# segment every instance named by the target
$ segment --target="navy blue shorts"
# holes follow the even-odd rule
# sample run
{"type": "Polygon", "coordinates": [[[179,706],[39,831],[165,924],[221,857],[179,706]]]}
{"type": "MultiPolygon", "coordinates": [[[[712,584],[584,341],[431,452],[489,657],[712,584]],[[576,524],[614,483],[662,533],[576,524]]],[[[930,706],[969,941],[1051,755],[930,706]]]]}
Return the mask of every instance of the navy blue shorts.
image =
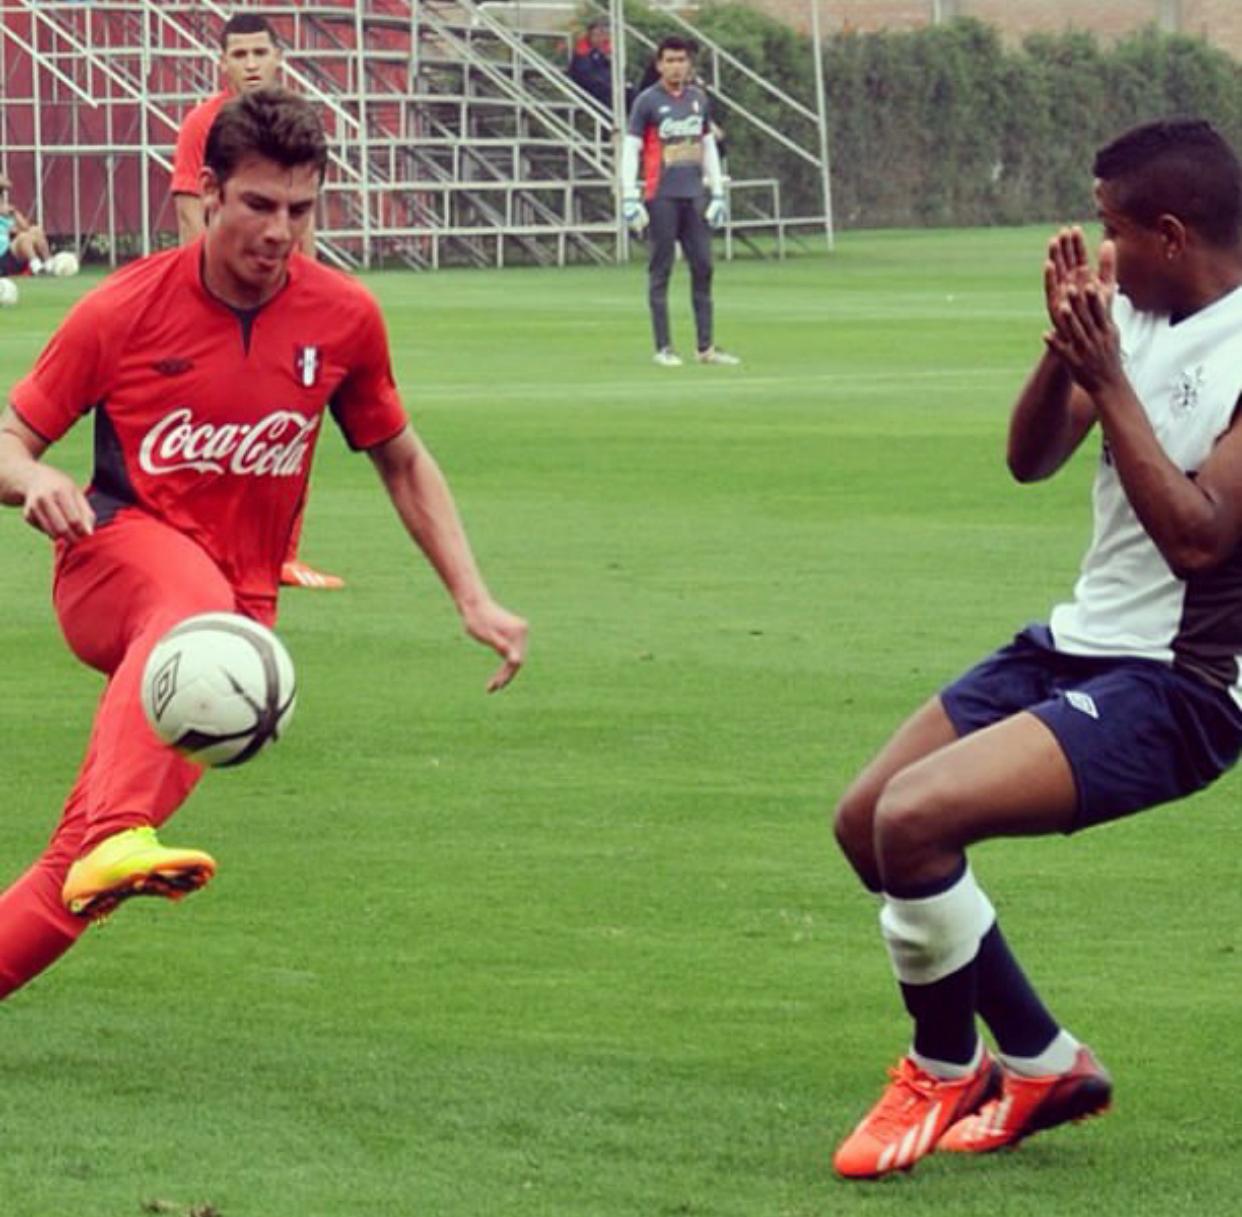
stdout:
{"type": "Polygon", "coordinates": [[[23,274],[27,267],[28,263],[19,257],[9,248],[0,257],[0,276],[10,276],[23,274]]]}
{"type": "Polygon", "coordinates": [[[1188,795],[1208,785],[1234,764],[1242,750],[1242,712],[1229,694],[1157,661],[1134,658],[1082,657],[1055,651],[1048,626],[1034,624],[941,691],[942,704],[959,735],[966,735],[1024,710],[1036,715],[1052,731],[1071,765],[1079,801],[1071,831],[1076,831],[1188,795]]]}

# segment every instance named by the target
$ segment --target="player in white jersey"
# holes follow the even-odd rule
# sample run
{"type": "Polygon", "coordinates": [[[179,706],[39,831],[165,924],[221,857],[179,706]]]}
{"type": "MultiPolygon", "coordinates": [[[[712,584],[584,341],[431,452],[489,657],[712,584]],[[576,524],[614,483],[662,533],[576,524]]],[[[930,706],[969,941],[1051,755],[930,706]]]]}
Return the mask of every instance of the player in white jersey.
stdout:
{"type": "Polygon", "coordinates": [[[1072,832],[1179,798],[1210,783],[1235,762],[1242,747],[1242,425],[1236,421],[1242,392],[1242,168],[1232,150],[1207,123],[1189,120],[1137,127],[1101,151],[1095,160],[1095,195],[1106,238],[1092,267],[1079,229],[1063,229],[1049,244],[1044,290],[1051,324],[1044,354],[1018,398],[1010,422],[1008,464],[1017,481],[1037,481],[1058,471],[1096,425],[1102,440],[1094,491],[1095,533],[1071,601],[1054,608],[1049,625],[1029,627],[914,713],[855,780],[836,809],[836,839],[864,884],[882,897],[881,929],[914,1029],[913,1042],[879,1101],[838,1148],[833,1162],[842,1176],[868,1179],[907,1168],[931,1151],[984,1152],[1016,1144],[1031,1134],[1106,1109],[1112,1081],[1090,1052],[1057,1023],[1030,985],[1000,932],[993,908],[971,874],[964,850],[985,838],[1072,832]],[[994,1056],[979,1039],[980,1019],[997,1042],[994,1056]]]}

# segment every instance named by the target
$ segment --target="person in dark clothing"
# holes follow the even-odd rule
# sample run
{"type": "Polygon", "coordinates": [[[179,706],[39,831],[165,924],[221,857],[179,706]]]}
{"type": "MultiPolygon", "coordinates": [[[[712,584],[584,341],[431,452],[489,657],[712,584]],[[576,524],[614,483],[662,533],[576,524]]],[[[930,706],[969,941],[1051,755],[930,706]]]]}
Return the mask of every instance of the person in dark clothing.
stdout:
{"type": "Polygon", "coordinates": [[[602,17],[590,21],[583,37],[577,42],[568,70],[569,77],[585,92],[594,98],[607,110],[612,111],[612,68],[608,21],[602,17]]]}
{"type": "Polygon", "coordinates": [[[660,42],[656,57],[662,80],[639,95],[631,110],[627,133],[622,148],[621,188],[622,220],[635,236],[649,232],[648,298],[655,344],[654,362],[661,367],[679,367],[683,362],[672,346],[666,295],[678,243],[689,265],[697,344],[696,358],[699,363],[734,366],[741,360],[714,346],[713,329],[711,229],[722,227],[727,221],[726,186],[711,124],[709,100],[703,88],[691,83],[691,43],[673,35],[660,42]]]}

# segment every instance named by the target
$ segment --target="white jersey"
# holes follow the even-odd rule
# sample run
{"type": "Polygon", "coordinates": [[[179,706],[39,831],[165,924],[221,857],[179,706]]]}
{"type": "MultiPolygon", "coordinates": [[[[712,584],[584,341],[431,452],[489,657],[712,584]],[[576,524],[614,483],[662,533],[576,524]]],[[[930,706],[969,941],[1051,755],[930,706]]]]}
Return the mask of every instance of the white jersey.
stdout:
{"type": "MultiPolygon", "coordinates": [[[[1093,489],[1094,534],[1070,602],[1056,606],[1049,622],[1056,649],[1075,655],[1136,656],[1171,664],[1229,692],[1242,705],[1242,552],[1235,553],[1219,569],[1184,580],[1176,577],[1134,513],[1104,443],[1093,489]]],[[[1119,331],[1124,369],[1166,455],[1192,478],[1231,423],[1242,392],[1242,287],[1172,326],[1167,317],[1139,312],[1118,293],[1112,312],[1119,331]]]]}

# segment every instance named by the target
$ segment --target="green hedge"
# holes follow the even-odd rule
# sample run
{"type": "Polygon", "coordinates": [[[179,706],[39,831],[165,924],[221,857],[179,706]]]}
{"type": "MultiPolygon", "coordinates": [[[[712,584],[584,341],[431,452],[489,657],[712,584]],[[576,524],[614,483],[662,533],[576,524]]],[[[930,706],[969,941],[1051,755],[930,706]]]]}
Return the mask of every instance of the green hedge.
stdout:
{"type": "MultiPolygon", "coordinates": [[[[1091,215],[1090,168],[1095,150],[1131,125],[1161,117],[1195,114],[1213,121],[1238,147],[1242,134],[1242,65],[1202,40],[1147,29],[1106,49],[1084,32],[1033,36],[1019,49],[1006,49],[994,28],[964,19],[912,32],[849,33],[830,38],[823,47],[835,220],[842,227],[1008,224],[1078,218],[1091,215]]],[[[717,3],[702,9],[696,23],[713,40],[814,110],[813,64],[810,39],[740,3],[717,3]]],[[[781,178],[789,213],[816,214],[820,206],[816,171],[738,117],[724,112],[732,176],[781,178]]],[[[725,92],[810,148],[816,148],[814,127],[774,105],[740,73],[721,67],[720,80],[725,92]]],[[[655,38],[672,31],[656,12],[630,4],[630,19],[655,38]]],[[[645,53],[635,45],[629,62],[637,64],[645,53]]]]}

